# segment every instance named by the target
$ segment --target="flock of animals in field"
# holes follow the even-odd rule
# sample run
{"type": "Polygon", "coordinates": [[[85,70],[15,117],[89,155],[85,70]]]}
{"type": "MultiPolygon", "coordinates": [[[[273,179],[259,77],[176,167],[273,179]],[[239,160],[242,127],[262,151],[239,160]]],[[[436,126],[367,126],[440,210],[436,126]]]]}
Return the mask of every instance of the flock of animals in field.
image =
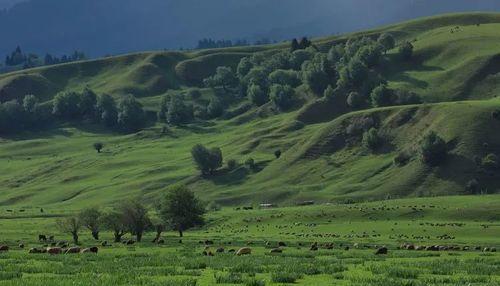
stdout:
{"type": "MultiPolygon", "coordinates": [[[[267,217],[262,216],[248,217],[243,218],[244,225],[227,223],[216,224],[205,233],[221,233],[244,234],[250,232],[250,226],[255,226],[259,232],[264,233],[271,229],[280,236],[293,236],[298,240],[307,240],[344,239],[351,242],[357,239],[366,239],[379,238],[383,235],[377,230],[357,232],[353,230],[345,234],[333,233],[319,233],[316,228],[320,225],[314,221],[321,219],[331,222],[338,218],[335,214],[324,210],[317,213],[304,213],[298,212],[290,215],[296,220],[305,220],[310,222],[293,222],[286,224],[269,223],[271,221],[284,218],[285,214],[281,212],[274,212],[267,217]]],[[[97,253],[100,249],[95,246],[84,248],[69,245],[66,241],[55,241],[55,237],[40,234],[37,241],[46,243],[40,247],[30,248],[29,253],[67,254],[86,253],[97,253]]],[[[329,243],[293,242],[294,246],[299,249],[307,248],[311,251],[336,249],[348,251],[350,249],[374,249],[377,255],[387,254],[389,250],[386,246],[354,243],[329,243]]],[[[414,213],[423,212],[424,210],[441,209],[445,210],[448,208],[429,205],[411,205],[390,207],[384,205],[377,207],[353,206],[346,207],[348,210],[361,213],[363,217],[371,217],[380,212],[399,211],[414,213]]],[[[405,243],[396,248],[400,250],[429,251],[470,251],[497,252],[495,247],[440,244],[427,245],[421,244],[405,243]]],[[[210,240],[198,241],[205,247],[202,254],[208,256],[213,256],[218,253],[233,253],[239,256],[251,254],[253,242],[247,242],[245,247],[224,249],[232,242],[220,242],[220,247],[213,248],[214,242],[210,240]]],[[[388,236],[389,240],[400,241],[421,241],[434,239],[444,241],[455,240],[454,236],[446,234],[432,236],[401,233],[395,233],[395,227],[404,223],[402,222],[393,222],[391,232],[388,236]]],[[[459,228],[464,227],[466,223],[446,222],[419,222],[412,220],[426,232],[426,228],[459,228]]],[[[269,253],[274,254],[283,253],[290,244],[283,241],[275,243],[266,241],[259,243],[266,248],[269,253]]],[[[133,246],[136,242],[132,239],[121,241],[125,246],[133,246]]],[[[243,207],[234,209],[240,211],[252,211],[254,207],[243,207]]],[[[9,251],[9,246],[0,244],[0,252],[9,251]]],[[[113,246],[104,240],[99,247],[108,247],[113,246]]],[[[160,238],[154,241],[157,244],[164,244],[166,239],[160,238]]],[[[481,228],[489,228],[488,224],[482,224],[481,228]]],[[[20,243],[18,247],[24,250],[24,244],[20,243]]],[[[391,221],[386,216],[385,221],[391,221]]]]}

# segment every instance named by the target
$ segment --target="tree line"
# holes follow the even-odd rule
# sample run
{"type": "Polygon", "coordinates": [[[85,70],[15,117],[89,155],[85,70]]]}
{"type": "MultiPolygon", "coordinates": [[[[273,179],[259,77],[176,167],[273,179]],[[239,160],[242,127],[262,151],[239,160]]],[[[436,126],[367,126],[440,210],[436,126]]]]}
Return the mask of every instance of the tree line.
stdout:
{"type": "Polygon", "coordinates": [[[135,236],[136,242],[141,242],[144,234],[149,231],[154,231],[156,235],[152,242],[158,242],[163,232],[167,230],[173,230],[178,232],[182,238],[184,231],[196,226],[202,226],[204,223],[205,205],[186,186],[176,186],[167,191],[159,203],[154,206],[155,211],[153,216],[146,206],[139,200],[128,200],[121,203],[110,210],[104,211],[96,207],[87,208],[74,215],[62,218],[56,221],[56,225],[60,231],[71,235],[74,243],[78,244],[82,229],[87,229],[95,240],[99,240],[101,231],[106,230],[113,233],[114,242],[121,242],[124,235],[129,234],[135,236]]]}
{"type": "Polygon", "coordinates": [[[107,94],[98,95],[91,89],[87,87],[82,92],[68,91],[58,93],[51,102],[41,103],[39,99],[34,95],[26,95],[22,101],[14,100],[0,104],[0,134],[10,134],[27,130],[32,130],[47,126],[57,120],[64,122],[68,122],[78,120],[101,125],[124,132],[133,132],[138,130],[144,126],[147,120],[146,114],[140,102],[132,95],[127,95],[122,97],[116,102],[114,98],[107,94]]]}
{"type": "Polygon", "coordinates": [[[23,69],[46,65],[51,65],[71,62],[83,60],[87,59],[86,55],[80,51],[75,51],[69,55],[63,55],[60,57],[55,56],[47,53],[43,59],[38,55],[33,53],[25,54],[19,45],[9,55],[7,55],[4,62],[6,66],[22,66],[23,69]]]}

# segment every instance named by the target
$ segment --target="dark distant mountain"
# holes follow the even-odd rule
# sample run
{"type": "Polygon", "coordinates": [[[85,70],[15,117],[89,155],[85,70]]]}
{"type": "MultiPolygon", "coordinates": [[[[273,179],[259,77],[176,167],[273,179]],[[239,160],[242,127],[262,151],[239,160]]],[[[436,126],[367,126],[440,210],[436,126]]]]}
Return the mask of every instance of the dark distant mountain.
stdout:
{"type": "MultiPolygon", "coordinates": [[[[262,38],[268,38],[279,41],[302,35],[317,36],[358,30],[421,16],[447,12],[472,11],[500,11],[500,1],[495,0],[333,0],[144,0],[28,0],[15,4],[12,8],[0,13],[0,56],[4,57],[9,52],[19,45],[26,51],[41,54],[48,52],[56,55],[81,50],[91,57],[142,50],[191,48],[196,45],[197,40],[208,37],[216,39],[235,39],[242,38],[252,41],[262,38]]],[[[21,0],[4,0],[0,5],[6,7],[21,0]]]]}

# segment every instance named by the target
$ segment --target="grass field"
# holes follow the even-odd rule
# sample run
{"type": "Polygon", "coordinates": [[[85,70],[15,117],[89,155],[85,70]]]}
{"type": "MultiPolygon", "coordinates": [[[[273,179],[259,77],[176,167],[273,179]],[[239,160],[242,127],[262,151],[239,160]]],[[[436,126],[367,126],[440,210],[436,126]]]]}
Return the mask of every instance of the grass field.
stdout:
{"type": "MultiPolygon", "coordinates": [[[[124,246],[118,243],[110,247],[101,247],[98,254],[86,254],[52,256],[47,254],[27,254],[27,248],[41,246],[37,239],[39,233],[55,235],[56,240],[68,240],[69,236],[59,233],[54,227],[54,218],[67,213],[57,209],[45,209],[43,214],[36,210],[5,212],[0,223],[2,230],[2,242],[12,245],[23,243],[26,249],[15,247],[9,252],[0,254],[0,285],[39,285],[43,283],[54,285],[233,285],[279,285],[291,283],[303,285],[497,285],[500,281],[500,255],[496,252],[483,252],[485,247],[500,247],[499,196],[478,196],[396,200],[350,205],[325,205],[269,209],[239,210],[228,208],[208,214],[208,224],[205,228],[186,233],[181,245],[174,233],[164,233],[165,245],[150,244],[153,234],[148,234],[142,243],[131,246],[124,246]],[[403,243],[412,243],[418,246],[440,245],[445,246],[457,246],[460,250],[447,251],[401,250],[397,247],[403,243]],[[236,256],[228,250],[251,246],[253,253],[248,256],[236,256]],[[212,257],[201,255],[206,246],[198,242],[208,240],[215,242],[208,249],[216,254],[212,257]],[[277,247],[279,242],[285,242],[282,254],[271,254],[270,249],[277,247]],[[376,248],[386,245],[390,252],[386,255],[375,255],[376,248]],[[317,251],[309,250],[310,245],[316,241],[321,248],[317,251]],[[321,247],[326,243],[333,243],[333,250],[321,247]],[[219,247],[224,247],[225,253],[214,252],[219,247]],[[465,245],[470,249],[463,251],[465,245]]],[[[89,233],[82,232],[82,246],[100,245],[100,241],[93,241],[89,233]]],[[[112,239],[111,233],[102,233],[101,240],[112,239]]]]}
{"type": "MultiPolygon", "coordinates": [[[[490,153],[500,154],[500,121],[491,116],[500,109],[499,88],[500,14],[447,14],[349,35],[316,39],[315,43],[322,51],[353,36],[376,36],[389,30],[399,41],[411,40],[415,47],[414,61],[403,65],[390,65],[396,57],[396,50],[389,51],[381,70],[391,86],[418,92],[427,103],[422,104],[369,109],[351,112],[317,98],[304,85],[296,89],[304,105],[283,113],[274,112],[270,106],[254,107],[231,118],[195,122],[175,127],[153,123],[135,134],[116,133],[95,125],[79,122],[55,123],[47,129],[0,138],[0,245],[9,245],[10,251],[0,253],[0,285],[287,285],[377,285],[384,286],[465,285],[500,285],[500,255],[490,250],[500,248],[500,176],[498,169],[488,170],[477,163],[490,153]],[[56,230],[55,220],[94,205],[106,210],[124,199],[137,198],[152,206],[170,185],[185,184],[205,202],[223,205],[222,210],[208,213],[206,227],[186,232],[181,244],[173,231],[164,233],[165,245],[152,244],[153,233],[147,233],[143,242],[130,246],[119,244],[100,248],[97,255],[68,255],[28,254],[28,248],[43,246],[38,240],[38,234],[55,235],[57,241],[69,241],[71,237],[56,230]],[[190,150],[197,143],[222,149],[225,164],[233,158],[239,164],[234,170],[223,168],[208,178],[200,176],[192,161],[190,150]],[[448,157],[439,167],[430,167],[423,163],[419,154],[420,139],[429,131],[435,131],[447,141],[448,157]],[[373,152],[362,145],[363,125],[367,122],[377,128],[384,139],[379,151],[373,152]],[[446,250],[437,251],[397,249],[403,242],[421,246],[440,246],[446,250]],[[465,187],[472,178],[480,182],[481,195],[467,195],[465,187]],[[253,248],[250,256],[236,256],[228,251],[246,246],[253,248]],[[394,164],[394,158],[403,152],[410,157],[402,167],[394,164]],[[203,256],[206,239],[215,241],[207,250],[215,253],[213,257],[203,256]],[[269,253],[279,242],[286,243],[281,254],[269,253]],[[103,153],[97,153],[93,148],[95,141],[104,143],[103,153]],[[277,209],[258,209],[260,203],[277,204],[277,209]],[[374,255],[380,246],[388,246],[388,255],[374,255]],[[255,160],[257,168],[249,168],[243,164],[249,157],[255,160]],[[297,203],[313,200],[315,205],[300,207],[297,203]],[[319,251],[311,251],[310,246],[317,241],[319,251]],[[277,149],[283,152],[278,160],[274,154],[277,149]],[[224,254],[214,252],[218,247],[224,247],[224,254]],[[333,243],[333,249],[326,249],[325,243],[333,243]]],[[[147,52],[40,68],[0,75],[0,100],[5,101],[33,93],[49,104],[56,92],[90,87],[99,93],[108,93],[117,98],[129,93],[136,95],[150,114],[157,111],[162,94],[183,93],[190,87],[198,85],[220,65],[235,67],[241,58],[256,52],[273,53],[289,46],[278,45],[184,52],[147,52]]],[[[102,245],[84,231],[81,235],[82,246],[102,245]]],[[[230,109],[237,109],[247,99],[227,98],[230,109]]],[[[201,100],[207,102],[218,91],[202,88],[201,100]]],[[[111,233],[103,232],[100,239],[112,241],[111,233]]]]}

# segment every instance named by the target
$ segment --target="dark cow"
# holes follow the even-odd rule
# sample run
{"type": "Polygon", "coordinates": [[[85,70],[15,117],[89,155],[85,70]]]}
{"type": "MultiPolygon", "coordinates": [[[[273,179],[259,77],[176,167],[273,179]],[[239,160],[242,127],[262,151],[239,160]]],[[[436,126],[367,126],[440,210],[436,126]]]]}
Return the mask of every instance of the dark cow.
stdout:
{"type": "Polygon", "coordinates": [[[51,254],[52,255],[62,254],[63,252],[62,248],[60,247],[49,247],[51,248],[47,248],[47,253],[51,254]]]}
{"type": "Polygon", "coordinates": [[[65,252],[65,254],[76,254],[80,253],[81,249],[80,247],[72,247],[68,248],[65,252]]]}
{"type": "Polygon", "coordinates": [[[45,241],[43,242],[47,241],[47,239],[46,235],[39,234],[38,239],[40,241],[45,241]]]}
{"type": "Polygon", "coordinates": [[[9,251],[9,246],[5,245],[0,245],[0,252],[4,252],[9,251]]]}
{"type": "Polygon", "coordinates": [[[388,254],[388,250],[387,247],[382,247],[378,249],[377,250],[375,254],[378,255],[384,255],[388,254]]]}

